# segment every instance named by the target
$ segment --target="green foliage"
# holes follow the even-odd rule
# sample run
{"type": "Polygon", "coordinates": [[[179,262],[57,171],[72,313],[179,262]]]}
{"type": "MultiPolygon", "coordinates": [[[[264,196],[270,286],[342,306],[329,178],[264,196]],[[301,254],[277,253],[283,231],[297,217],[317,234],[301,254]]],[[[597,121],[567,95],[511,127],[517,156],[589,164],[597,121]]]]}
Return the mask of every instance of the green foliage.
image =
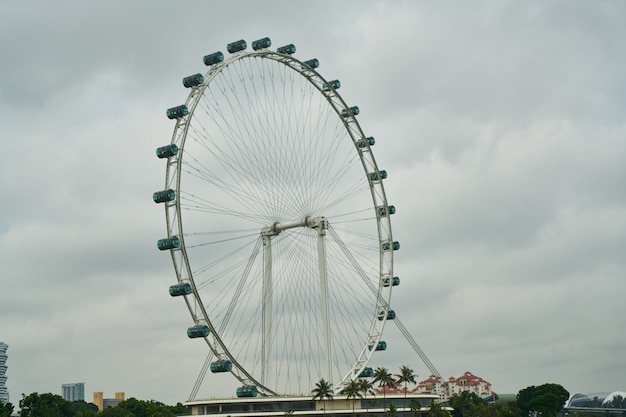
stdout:
{"type": "MultiPolygon", "coordinates": [[[[317,381],[315,388],[311,392],[313,395],[313,400],[318,399],[322,400],[324,402],[325,399],[331,399],[332,401],[333,396],[333,392],[332,383],[328,382],[323,377],[318,383],[317,381]]],[[[324,414],[326,410],[326,408],[324,405],[324,414]]]]}
{"type": "MultiPolygon", "coordinates": [[[[52,394],[42,394],[34,393],[24,397],[20,402],[21,413],[19,417],[173,417],[181,415],[190,415],[190,410],[179,402],[174,406],[170,406],[154,400],[144,401],[133,398],[120,402],[117,406],[104,409],[102,412],[98,412],[98,408],[93,404],[82,401],[69,402],[65,400],[60,396],[52,394]]],[[[4,408],[0,406],[0,417],[9,417],[13,407],[11,405],[11,411],[5,416],[4,408]]]]}
{"type": "Polygon", "coordinates": [[[70,407],[73,412],[73,416],[78,417],[92,417],[96,416],[99,410],[97,406],[92,403],[88,403],[83,400],[77,401],[70,402],[70,407]]]}
{"type": "Polygon", "coordinates": [[[532,386],[526,388],[518,392],[517,397],[517,407],[521,410],[522,414],[526,415],[530,413],[541,413],[543,417],[555,417],[562,408],[569,397],[569,392],[558,384],[548,383],[536,387],[532,386]]]}
{"type": "Polygon", "coordinates": [[[73,417],[74,413],[70,406],[70,402],[65,400],[59,395],[48,393],[41,394],[33,393],[20,399],[19,405],[21,410],[20,417],[73,417]]]}
{"type": "Polygon", "coordinates": [[[486,401],[480,398],[477,394],[467,391],[463,391],[459,394],[455,394],[451,396],[448,402],[450,406],[454,409],[453,414],[454,417],[473,417],[480,416],[479,411],[481,405],[486,405],[486,401]]]}
{"type": "Polygon", "coordinates": [[[391,374],[385,367],[379,367],[374,371],[373,380],[374,382],[378,382],[379,387],[383,388],[383,396],[386,397],[386,390],[387,388],[395,386],[396,382],[391,374]]]}
{"type": "Polygon", "coordinates": [[[361,385],[359,381],[351,379],[346,385],[342,391],[342,393],[346,395],[348,399],[352,399],[352,409],[354,415],[355,406],[355,402],[357,398],[362,398],[361,385]]]}
{"type": "Polygon", "coordinates": [[[427,415],[429,417],[450,417],[450,413],[442,408],[441,404],[434,402],[433,401],[427,415]]]}
{"type": "Polygon", "coordinates": [[[1,401],[0,402],[0,417],[10,417],[14,410],[14,406],[9,402],[5,403],[1,401]]]}
{"type": "Polygon", "coordinates": [[[311,392],[313,395],[313,400],[318,399],[322,400],[327,399],[333,399],[333,394],[332,383],[328,382],[323,377],[318,383],[317,381],[315,388],[311,392]]]}
{"type": "Polygon", "coordinates": [[[396,415],[397,411],[397,407],[393,404],[391,403],[385,411],[385,415],[392,417],[396,415]]]}

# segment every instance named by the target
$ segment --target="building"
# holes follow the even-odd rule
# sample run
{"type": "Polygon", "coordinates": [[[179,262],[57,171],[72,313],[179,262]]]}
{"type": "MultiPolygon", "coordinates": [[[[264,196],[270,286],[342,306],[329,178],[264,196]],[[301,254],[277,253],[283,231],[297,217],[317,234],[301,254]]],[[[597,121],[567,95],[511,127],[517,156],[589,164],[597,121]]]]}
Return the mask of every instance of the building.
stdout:
{"type": "Polygon", "coordinates": [[[101,411],[106,408],[116,407],[120,402],[124,401],[125,397],[125,392],[115,392],[115,398],[104,399],[103,392],[93,392],[93,403],[98,407],[99,411],[101,411]]]}
{"type": "Polygon", "coordinates": [[[84,401],[85,397],[84,396],[84,383],[67,383],[62,385],[62,397],[67,401],[84,401]]]}
{"type": "Polygon", "coordinates": [[[7,368],[6,364],[8,357],[7,353],[8,345],[0,341],[0,402],[7,403],[9,402],[9,393],[6,384],[7,378],[6,374],[7,368]]]}
{"type": "Polygon", "coordinates": [[[419,382],[413,392],[431,392],[439,395],[442,401],[447,401],[450,396],[459,394],[465,391],[473,393],[482,398],[492,397],[496,394],[493,392],[491,383],[475,375],[467,370],[464,374],[457,378],[451,377],[446,381],[433,375],[426,379],[419,382]]]}
{"type": "Polygon", "coordinates": [[[281,417],[288,415],[302,417],[386,417],[389,413],[390,405],[396,406],[394,415],[415,417],[419,414],[423,416],[427,415],[432,404],[438,399],[438,395],[419,393],[404,393],[381,396],[369,396],[365,398],[348,398],[344,395],[335,395],[332,399],[314,400],[309,396],[304,397],[286,396],[271,396],[224,399],[192,400],[185,403],[191,410],[191,415],[210,417],[218,416],[241,417],[266,417],[270,416],[281,417]]]}
{"type": "Polygon", "coordinates": [[[445,382],[442,385],[445,391],[451,396],[466,391],[473,393],[481,397],[487,397],[493,394],[491,386],[492,384],[482,378],[475,375],[468,371],[467,370],[464,374],[457,378],[451,377],[445,382]]]}

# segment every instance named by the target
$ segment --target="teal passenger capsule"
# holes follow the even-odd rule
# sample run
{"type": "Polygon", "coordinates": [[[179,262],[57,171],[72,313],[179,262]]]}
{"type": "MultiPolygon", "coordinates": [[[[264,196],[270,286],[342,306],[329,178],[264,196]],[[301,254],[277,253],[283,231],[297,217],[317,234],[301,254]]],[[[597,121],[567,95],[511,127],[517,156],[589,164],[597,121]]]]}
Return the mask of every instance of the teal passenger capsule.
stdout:
{"type": "MultiPolygon", "coordinates": [[[[376,351],[383,351],[387,349],[387,344],[385,341],[381,341],[376,345],[375,350],[376,351]]],[[[372,350],[373,347],[374,349],[374,345],[369,345],[367,349],[372,350]]]]}
{"type": "Polygon", "coordinates": [[[167,250],[177,248],[179,248],[181,242],[178,236],[173,236],[171,237],[158,240],[157,245],[158,249],[163,250],[167,250]]]}
{"type": "Polygon", "coordinates": [[[347,109],[343,109],[341,112],[342,117],[346,118],[353,115],[355,116],[359,114],[360,112],[359,108],[358,106],[354,106],[347,109]]]}
{"type": "Polygon", "coordinates": [[[319,67],[319,60],[315,58],[308,60],[303,62],[303,64],[313,69],[314,69],[319,67]]]}
{"type": "Polygon", "coordinates": [[[359,148],[363,148],[367,146],[368,144],[371,148],[375,143],[375,138],[373,137],[366,137],[368,138],[358,140],[356,143],[356,144],[359,148]]]}
{"type": "Polygon", "coordinates": [[[400,249],[400,245],[398,241],[395,241],[391,243],[389,242],[383,242],[382,245],[382,249],[385,250],[389,250],[391,249],[395,251],[400,249]]]}
{"type": "Polygon", "coordinates": [[[331,88],[336,90],[340,88],[341,84],[339,80],[331,80],[333,81],[329,81],[327,84],[323,84],[322,89],[325,91],[329,91],[331,88]]]}
{"type": "Polygon", "coordinates": [[[294,44],[290,44],[277,48],[277,52],[281,54],[291,55],[295,53],[296,52],[296,48],[294,44]]]}
{"type": "Polygon", "coordinates": [[[168,109],[166,113],[168,118],[171,119],[178,119],[182,117],[187,115],[189,112],[187,106],[183,104],[183,105],[178,106],[171,108],[168,109]]]}
{"type": "Polygon", "coordinates": [[[271,45],[271,41],[269,37],[266,37],[261,39],[253,41],[251,45],[253,50],[257,51],[257,50],[269,48],[271,45]]]}
{"type": "Polygon", "coordinates": [[[217,373],[230,372],[232,369],[232,362],[229,360],[217,360],[219,361],[212,362],[210,365],[210,369],[212,373],[217,373]]]}
{"type": "Polygon", "coordinates": [[[397,286],[400,284],[400,280],[399,277],[395,276],[393,278],[387,277],[383,278],[383,286],[386,287],[393,286],[397,286]]]}
{"type": "Polygon", "coordinates": [[[171,201],[175,199],[176,197],[176,193],[175,191],[171,189],[166,189],[168,190],[158,191],[153,193],[153,199],[155,203],[161,203],[171,201]]]}
{"type": "Polygon", "coordinates": [[[203,61],[206,66],[209,66],[217,64],[223,61],[224,59],[224,54],[220,51],[213,53],[207,55],[203,57],[203,61]]]}
{"type": "Polygon", "coordinates": [[[374,373],[373,370],[373,368],[369,367],[367,367],[362,370],[358,377],[359,378],[363,378],[372,377],[374,373]]]}
{"type": "Polygon", "coordinates": [[[182,82],[184,86],[184,87],[189,88],[199,85],[203,83],[204,83],[204,78],[202,74],[198,73],[193,75],[183,78],[182,82]]]}
{"type": "MultiPolygon", "coordinates": [[[[386,319],[387,320],[393,320],[396,318],[396,314],[394,310],[390,310],[387,312],[386,319]]],[[[385,319],[385,315],[384,311],[381,311],[378,316],[378,320],[381,321],[384,319],[385,319]]]]}
{"type": "Polygon", "coordinates": [[[157,157],[161,159],[166,158],[172,157],[178,153],[178,149],[177,145],[173,144],[170,144],[156,149],[156,153],[157,157]]]}
{"type": "Polygon", "coordinates": [[[237,388],[236,393],[237,397],[256,397],[258,394],[258,390],[256,386],[244,386],[237,388]]]}
{"type": "Polygon", "coordinates": [[[388,215],[392,215],[396,213],[396,209],[395,206],[391,205],[387,207],[381,206],[377,207],[377,211],[379,215],[379,216],[384,217],[388,215]]]}
{"type": "Polygon", "coordinates": [[[184,295],[188,295],[192,293],[192,287],[190,283],[186,282],[182,283],[180,283],[172,285],[169,287],[169,292],[172,297],[174,297],[184,295]]]}
{"type": "Polygon", "coordinates": [[[388,178],[387,177],[387,172],[384,170],[382,170],[378,172],[373,172],[368,174],[370,180],[372,181],[376,181],[384,179],[388,178]]]}
{"type": "Polygon", "coordinates": [[[227,47],[228,52],[232,54],[233,53],[241,51],[246,49],[247,45],[246,41],[242,39],[228,44],[227,47]]]}
{"type": "Polygon", "coordinates": [[[197,338],[206,337],[210,334],[210,330],[208,326],[204,324],[199,324],[188,328],[187,330],[187,334],[189,338],[197,338]]]}

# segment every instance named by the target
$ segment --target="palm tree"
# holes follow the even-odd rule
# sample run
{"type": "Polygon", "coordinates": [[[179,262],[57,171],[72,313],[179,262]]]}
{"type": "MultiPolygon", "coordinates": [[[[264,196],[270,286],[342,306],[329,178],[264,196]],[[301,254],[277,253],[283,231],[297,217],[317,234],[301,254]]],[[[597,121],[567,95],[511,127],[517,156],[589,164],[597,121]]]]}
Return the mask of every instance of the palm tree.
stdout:
{"type": "MultiPolygon", "coordinates": [[[[371,382],[365,378],[359,378],[358,382],[360,390],[363,394],[364,397],[366,401],[367,400],[367,399],[367,394],[374,394],[372,381],[371,382]]],[[[366,403],[366,410],[368,410],[369,406],[367,402],[366,403]]]]}
{"type": "Polygon", "coordinates": [[[378,386],[383,389],[383,395],[386,399],[386,392],[387,388],[394,386],[396,382],[393,377],[385,367],[379,367],[374,371],[373,380],[374,382],[378,382],[378,386]]]}
{"type": "Polygon", "coordinates": [[[398,383],[404,383],[404,387],[405,401],[406,402],[407,387],[407,383],[415,384],[416,382],[415,378],[416,376],[411,368],[404,366],[400,366],[400,374],[396,375],[398,383]]]}
{"type": "Polygon", "coordinates": [[[409,407],[413,413],[415,417],[417,417],[419,410],[420,412],[421,406],[421,405],[419,401],[415,399],[414,399],[409,403],[409,407]]]}
{"type": "Polygon", "coordinates": [[[333,399],[333,394],[332,383],[328,382],[323,378],[318,382],[316,383],[315,388],[311,392],[313,395],[313,400],[318,399],[323,401],[324,411],[325,415],[325,399],[333,399]]]}
{"type": "Polygon", "coordinates": [[[353,416],[355,412],[355,402],[357,398],[362,398],[360,381],[355,380],[350,380],[346,385],[342,391],[342,393],[346,394],[347,399],[352,399],[353,416]]]}
{"type": "Polygon", "coordinates": [[[393,404],[389,404],[388,410],[387,408],[385,411],[385,415],[389,416],[390,417],[394,417],[398,411],[396,406],[393,404]]]}

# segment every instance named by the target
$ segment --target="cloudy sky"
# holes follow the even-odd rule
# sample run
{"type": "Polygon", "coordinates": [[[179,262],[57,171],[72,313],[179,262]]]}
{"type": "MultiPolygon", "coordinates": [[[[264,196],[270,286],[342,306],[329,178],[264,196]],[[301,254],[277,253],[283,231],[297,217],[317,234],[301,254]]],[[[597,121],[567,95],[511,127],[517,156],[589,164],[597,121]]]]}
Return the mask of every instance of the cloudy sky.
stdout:
{"type": "MultiPolygon", "coordinates": [[[[361,108],[360,125],[378,140],[375,150],[378,163],[390,173],[385,191],[399,212],[393,217],[394,237],[403,244],[394,264],[404,289],[395,293],[392,306],[443,377],[458,376],[468,370],[490,381],[497,392],[506,393],[547,382],[561,383],[570,393],[625,390],[626,263],[626,3],[619,1],[502,1],[444,2],[349,0],[338,2],[248,1],[212,2],[118,1],[96,2],[44,0],[0,3],[0,139],[6,155],[0,165],[0,339],[9,345],[8,386],[13,404],[25,392],[60,392],[62,382],[85,382],[87,400],[95,390],[111,398],[117,390],[141,399],[156,399],[170,404],[187,400],[207,352],[206,346],[183,336],[190,319],[184,306],[168,297],[167,288],[175,278],[170,258],[155,249],[155,241],[166,233],[162,209],[151,201],[151,193],[163,185],[164,169],[153,150],[170,141],[173,124],[165,116],[165,109],[184,101],[187,93],[180,84],[181,77],[204,69],[200,58],[234,40],[271,37],[275,46],[294,42],[300,59],[319,58],[321,75],[342,80],[342,97],[361,108]]],[[[375,366],[410,365],[421,378],[430,373],[392,325],[386,338],[401,354],[382,359],[375,366]]],[[[199,396],[233,395],[207,379],[199,396]]]]}

